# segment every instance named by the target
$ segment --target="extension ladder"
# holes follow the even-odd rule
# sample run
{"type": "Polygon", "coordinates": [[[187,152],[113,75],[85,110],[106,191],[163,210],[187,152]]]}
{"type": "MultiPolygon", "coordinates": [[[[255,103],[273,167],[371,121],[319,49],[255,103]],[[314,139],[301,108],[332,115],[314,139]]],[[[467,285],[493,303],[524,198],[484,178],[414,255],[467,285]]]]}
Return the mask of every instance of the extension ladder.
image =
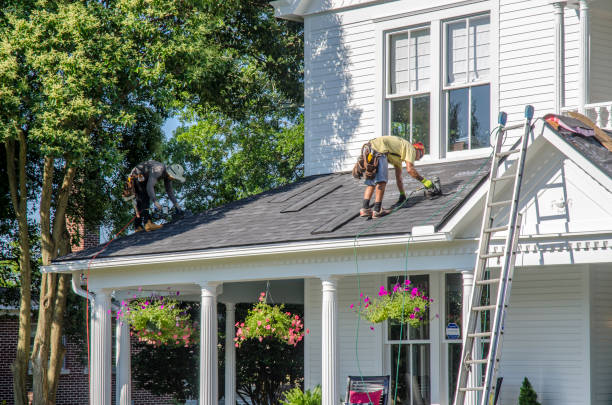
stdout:
{"type": "Polygon", "coordinates": [[[490,173],[487,195],[474,274],[474,283],[471,295],[468,320],[464,338],[457,387],[455,394],[454,405],[464,405],[468,395],[481,405],[491,405],[496,389],[496,377],[500,362],[505,317],[509,303],[510,293],[522,216],[518,211],[519,202],[526,150],[534,111],[533,107],[528,105],[525,109],[524,133],[510,150],[502,151],[504,133],[512,128],[505,128],[507,115],[502,111],[499,115],[500,130],[497,137],[490,173]],[[495,200],[495,185],[514,180],[512,195],[510,200],[495,200]],[[511,154],[519,154],[515,172],[498,176],[498,170],[501,163],[511,154]],[[489,248],[492,234],[507,231],[504,249],[500,252],[491,252],[489,248]],[[499,277],[494,279],[487,267],[488,259],[501,258],[501,267],[499,277]],[[495,225],[496,214],[504,207],[509,207],[508,221],[506,226],[495,225]],[[497,297],[495,303],[482,301],[483,288],[488,290],[497,287],[497,297]],[[481,339],[488,340],[488,348],[479,353],[481,339]],[[483,324],[482,317],[492,313],[493,322],[483,324]],[[483,383],[481,376],[482,367],[486,367],[483,383]],[[470,372],[474,374],[470,380],[470,372]]]}

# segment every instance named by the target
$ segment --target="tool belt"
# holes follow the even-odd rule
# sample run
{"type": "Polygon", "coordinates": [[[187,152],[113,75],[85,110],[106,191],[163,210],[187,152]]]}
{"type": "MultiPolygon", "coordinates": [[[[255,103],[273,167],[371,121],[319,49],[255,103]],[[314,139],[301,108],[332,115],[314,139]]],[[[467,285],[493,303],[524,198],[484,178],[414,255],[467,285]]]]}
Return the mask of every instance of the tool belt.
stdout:
{"type": "Polygon", "coordinates": [[[385,156],[390,154],[399,158],[399,154],[389,152],[383,153],[377,151],[372,148],[371,141],[362,146],[361,153],[353,169],[352,174],[354,178],[361,179],[365,175],[365,180],[374,180],[378,169],[379,158],[384,155],[385,156]]]}

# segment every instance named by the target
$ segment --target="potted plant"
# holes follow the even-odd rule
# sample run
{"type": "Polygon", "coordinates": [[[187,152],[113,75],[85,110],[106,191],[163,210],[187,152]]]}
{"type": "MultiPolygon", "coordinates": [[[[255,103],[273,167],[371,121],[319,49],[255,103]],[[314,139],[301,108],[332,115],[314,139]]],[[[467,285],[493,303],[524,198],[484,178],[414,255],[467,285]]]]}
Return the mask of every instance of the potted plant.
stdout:
{"type": "Polygon", "coordinates": [[[425,292],[417,287],[413,287],[410,280],[405,280],[404,282],[395,284],[389,292],[384,286],[380,286],[378,297],[372,298],[361,293],[359,305],[350,304],[350,308],[357,311],[358,315],[372,323],[379,323],[389,320],[400,323],[406,323],[413,327],[417,327],[425,321],[430,304],[434,300],[427,297],[425,292]]]}
{"type": "Polygon", "coordinates": [[[136,335],[139,341],[155,346],[172,345],[189,347],[198,341],[197,322],[192,322],[187,308],[182,308],[177,300],[163,297],[151,297],[122,301],[121,306],[117,313],[117,322],[129,322],[131,329],[131,336],[136,335]]]}
{"type": "Polygon", "coordinates": [[[244,322],[238,322],[234,325],[237,327],[236,335],[234,339],[235,345],[238,348],[246,339],[256,339],[261,342],[266,338],[275,338],[285,342],[290,345],[296,346],[302,340],[305,333],[309,333],[308,329],[304,330],[304,325],[302,319],[297,315],[293,315],[289,312],[284,310],[284,305],[270,305],[266,303],[266,293],[262,292],[259,297],[259,301],[253,308],[249,310],[244,322]]]}

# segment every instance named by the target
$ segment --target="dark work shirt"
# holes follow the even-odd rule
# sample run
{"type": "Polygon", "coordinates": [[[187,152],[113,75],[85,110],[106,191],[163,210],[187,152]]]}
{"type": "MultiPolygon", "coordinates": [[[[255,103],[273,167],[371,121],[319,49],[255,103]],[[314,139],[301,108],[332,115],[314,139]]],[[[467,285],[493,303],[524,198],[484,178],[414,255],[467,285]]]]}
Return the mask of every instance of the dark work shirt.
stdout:
{"type": "Polygon", "coordinates": [[[157,201],[154,188],[160,178],[164,178],[164,184],[166,192],[173,204],[178,207],[178,204],[174,194],[171,181],[167,173],[165,164],[152,160],[147,161],[139,164],[132,170],[131,175],[138,177],[138,175],[144,176],[144,182],[146,182],[146,187],[147,193],[152,202],[156,203],[157,201]]]}

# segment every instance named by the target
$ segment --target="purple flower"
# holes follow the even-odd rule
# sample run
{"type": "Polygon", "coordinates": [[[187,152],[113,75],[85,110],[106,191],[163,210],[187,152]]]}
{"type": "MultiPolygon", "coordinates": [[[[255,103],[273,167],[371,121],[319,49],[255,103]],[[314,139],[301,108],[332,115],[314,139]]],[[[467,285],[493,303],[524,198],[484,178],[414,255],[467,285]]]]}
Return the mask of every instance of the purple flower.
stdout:
{"type": "Polygon", "coordinates": [[[374,327],[372,326],[370,326],[370,328],[373,332],[374,331],[374,327]]]}
{"type": "Polygon", "coordinates": [[[420,312],[420,308],[419,307],[415,307],[414,310],[416,312],[420,312]]]}
{"type": "Polygon", "coordinates": [[[177,291],[176,294],[177,296],[180,295],[180,291],[177,291]]]}

